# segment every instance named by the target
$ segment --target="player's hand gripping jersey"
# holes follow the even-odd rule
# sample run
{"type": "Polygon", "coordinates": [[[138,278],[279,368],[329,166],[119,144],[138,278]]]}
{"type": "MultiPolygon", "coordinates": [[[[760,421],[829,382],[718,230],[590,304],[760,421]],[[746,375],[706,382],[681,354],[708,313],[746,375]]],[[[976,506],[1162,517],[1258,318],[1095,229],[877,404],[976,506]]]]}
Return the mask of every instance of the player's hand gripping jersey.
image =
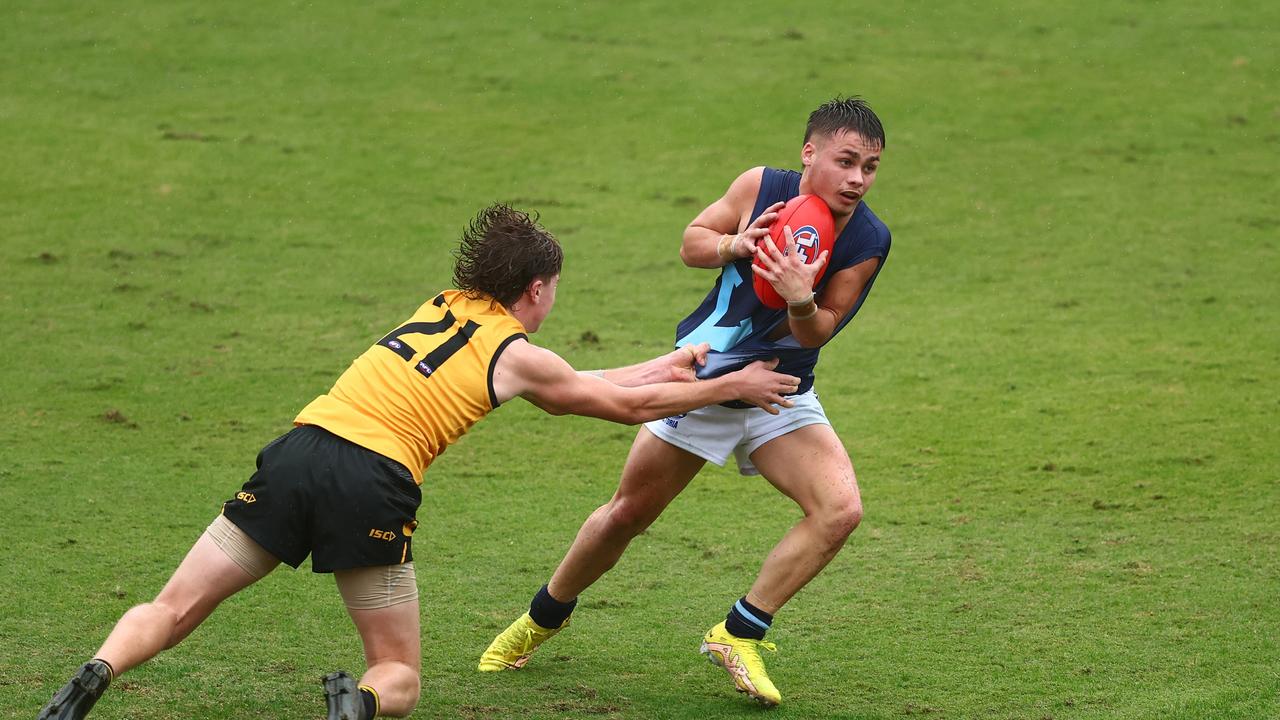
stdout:
{"type": "Polygon", "coordinates": [[[512,341],[526,337],[524,326],[499,303],[487,297],[475,299],[458,290],[448,290],[421,306],[410,319],[381,339],[352,363],[327,394],[320,396],[303,409],[294,421],[298,425],[317,425],[356,444],[397,461],[410,470],[419,485],[430,462],[498,404],[492,387],[493,367],[500,353],[512,341]]]}
{"type": "MultiPolygon", "coordinates": [[[[787,323],[787,309],[770,309],[761,303],[752,288],[751,260],[748,256],[725,266],[712,289],[698,308],[677,325],[676,346],[707,341],[711,348],[706,365],[699,370],[699,378],[715,377],[738,369],[755,360],[779,358],[778,372],[800,377],[802,382],[796,394],[807,392],[812,387],[819,348],[803,348],[790,334],[773,342],[767,337],[781,323],[787,323]]],[[[889,230],[864,203],[860,203],[836,240],[826,271],[814,290],[820,295],[832,277],[840,271],[872,258],[881,258],[880,265],[868,280],[856,302],[838,324],[832,337],[842,329],[860,309],[887,257],[891,241],[889,230]]],[[[774,203],[787,201],[799,194],[800,173],[766,167],[749,223],[774,203]]]]}

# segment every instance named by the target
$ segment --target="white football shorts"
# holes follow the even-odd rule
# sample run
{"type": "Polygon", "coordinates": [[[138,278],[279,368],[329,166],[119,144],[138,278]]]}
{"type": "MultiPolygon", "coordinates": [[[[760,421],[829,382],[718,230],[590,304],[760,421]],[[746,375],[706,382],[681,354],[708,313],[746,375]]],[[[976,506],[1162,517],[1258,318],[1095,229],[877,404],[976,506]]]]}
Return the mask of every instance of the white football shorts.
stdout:
{"type": "Polygon", "coordinates": [[[771,440],[805,426],[813,424],[830,424],[815,392],[811,389],[803,394],[788,397],[795,405],[790,408],[780,408],[779,414],[773,415],[760,408],[735,409],[717,405],[708,406],[688,413],[646,423],[645,427],[658,438],[723,467],[730,454],[734,455],[741,475],[759,475],[758,471],[749,458],[754,451],[771,440]]]}

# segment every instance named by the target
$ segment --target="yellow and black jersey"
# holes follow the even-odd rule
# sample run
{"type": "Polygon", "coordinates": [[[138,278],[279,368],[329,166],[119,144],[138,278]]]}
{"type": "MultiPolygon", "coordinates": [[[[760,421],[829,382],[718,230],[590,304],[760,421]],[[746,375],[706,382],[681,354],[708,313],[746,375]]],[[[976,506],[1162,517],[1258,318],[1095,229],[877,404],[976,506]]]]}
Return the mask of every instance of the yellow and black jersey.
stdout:
{"type": "Polygon", "coordinates": [[[499,405],[492,386],[495,363],[500,353],[514,340],[526,337],[523,325],[500,303],[486,296],[475,299],[460,291],[448,290],[421,306],[414,315],[355,360],[329,391],[306,406],[295,419],[295,425],[315,425],[366,448],[396,460],[410,470],[419,485],[429,463],[480,419],[499,405]]]}

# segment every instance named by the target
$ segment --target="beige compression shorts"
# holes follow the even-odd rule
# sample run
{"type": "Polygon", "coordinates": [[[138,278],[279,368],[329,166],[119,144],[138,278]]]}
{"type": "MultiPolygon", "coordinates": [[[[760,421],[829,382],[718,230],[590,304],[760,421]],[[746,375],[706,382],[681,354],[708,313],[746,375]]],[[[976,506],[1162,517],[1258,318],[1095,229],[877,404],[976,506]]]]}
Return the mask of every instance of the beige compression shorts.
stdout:
{"type": "MultiPolygon", "coordinates": [[[[384,608],[418,599],[418,593],[413,562],[407,563],[341,570],[334,573],[337,586],[347,608],[363,610],[384,608]]],[[[260,579],[271,572],[280,562],[222,514],[207,527],[206,533],[223,552],[247,573],[256,579],[260,579]]]]}

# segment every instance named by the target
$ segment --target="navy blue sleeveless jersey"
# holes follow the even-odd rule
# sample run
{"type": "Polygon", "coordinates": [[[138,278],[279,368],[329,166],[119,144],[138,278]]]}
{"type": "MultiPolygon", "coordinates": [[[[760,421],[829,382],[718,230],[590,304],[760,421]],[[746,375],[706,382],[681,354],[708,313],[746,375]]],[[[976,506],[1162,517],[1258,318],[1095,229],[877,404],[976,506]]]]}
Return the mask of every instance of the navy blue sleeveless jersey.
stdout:
{"type": "MultiPolygon", "coordinates": [[[[741,368],[753,361],[777,357],[780,361],[777,371],[799,377],[802,381],[797,393],[803,393],[812,387],[820,348],[803,348],[790,334],[773,342],[766,338],[779,323],[786,323],[786,308],[775,310],[762,305],[752,288],[751,258],[742,258],[724,267],[710,292],[696,310],[678,324],[676,346],[705,342],[711,347],[706,366],[697,372],[700,378],[715,377],[741,368]]],[[[864,203],[860,203],[836,241],[825,272],[815,289],[819,294],[835,273],[872,258],[881,258],[880,264],[845,317],[840,320],[832,337],[847,325],[863,304],[889,252],[891,239],[889,230],[864,203]]],[[[799,194],[800,172],[765,168],[760,189],[750,220],[754,221],[769,205],[789,200],[799,194]]]]}

